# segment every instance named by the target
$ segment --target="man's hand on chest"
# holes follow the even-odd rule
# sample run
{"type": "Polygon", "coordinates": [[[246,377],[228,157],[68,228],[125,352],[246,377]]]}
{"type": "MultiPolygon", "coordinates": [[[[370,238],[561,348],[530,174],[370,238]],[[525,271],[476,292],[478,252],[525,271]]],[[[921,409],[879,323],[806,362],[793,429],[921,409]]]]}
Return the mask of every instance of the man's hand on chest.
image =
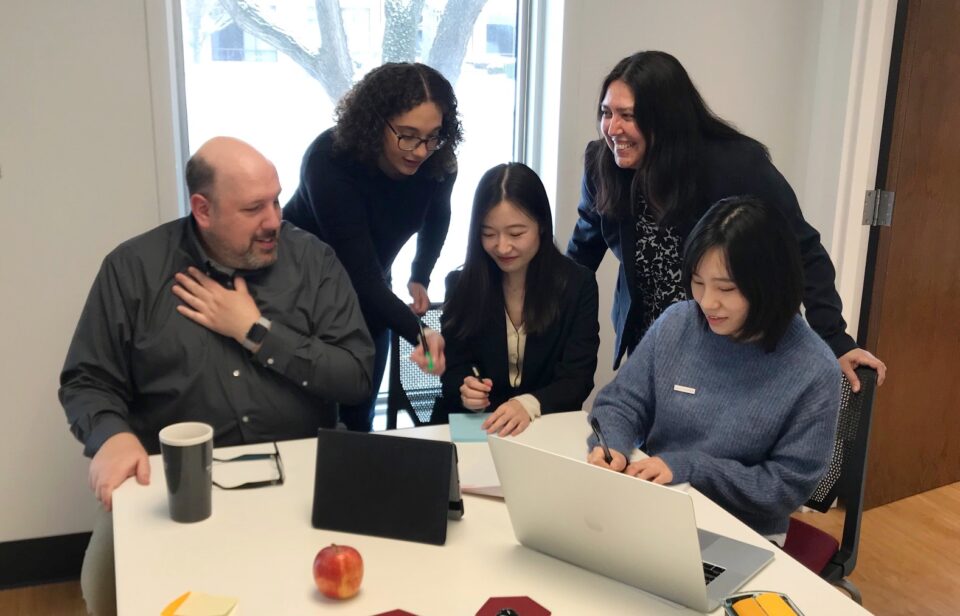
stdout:
{"type": "Polygon", "coordinates": [[[261,314],[247,287],[245,280],[239,276],[234,279],[234,289],[228,289],[193,267],[189,267],[186,273],[176,273],[175,278],[177,283],[172,288],[174,294],[185,303],[176,307],[178,312],[197,323],[221,335],[232,338],[242,344],[252,325],[257,322],[261,314]]]}

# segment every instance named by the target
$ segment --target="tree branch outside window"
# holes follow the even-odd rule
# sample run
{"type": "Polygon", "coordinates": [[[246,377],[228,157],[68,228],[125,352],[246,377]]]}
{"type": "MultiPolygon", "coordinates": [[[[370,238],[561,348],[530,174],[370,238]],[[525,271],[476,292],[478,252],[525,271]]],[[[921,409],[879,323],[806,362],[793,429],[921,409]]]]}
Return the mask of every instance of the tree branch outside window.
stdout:
{"type": "MultiPolygon", "coordinates": [[[[273,46],[289,57],[320,83],[331,100],[336,101],[350,88],[355,79],[353,60],[349,49],[339,0],[314,0],[320,39],[319,49],[312,51],[281,27],[269,19],[257,5],[248,0],[219,0],[220,6],[241,29],[273,46]]],[[[457,82],[474,26],[487,0],[450,0],[444,8],[430,49],[420,51],[427,64],[437,68],[453,85],[457,82]]],[[[417,57],[419,35],[425,0],[384,0],[383,62],[414,61],[417,57]]]]}

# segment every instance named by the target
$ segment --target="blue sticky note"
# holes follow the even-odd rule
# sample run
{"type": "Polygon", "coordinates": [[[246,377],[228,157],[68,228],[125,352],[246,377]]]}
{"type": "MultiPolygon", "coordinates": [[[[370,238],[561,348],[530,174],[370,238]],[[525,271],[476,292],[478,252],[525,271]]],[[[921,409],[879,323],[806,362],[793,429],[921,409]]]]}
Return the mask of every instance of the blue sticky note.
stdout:
{"type": "Polygon", "coordinates": [[[449,428],[452,442],[486,442],[487,434],[481,427],[482,424],[492,413],[474,413],[449,413],[449,428]]]}

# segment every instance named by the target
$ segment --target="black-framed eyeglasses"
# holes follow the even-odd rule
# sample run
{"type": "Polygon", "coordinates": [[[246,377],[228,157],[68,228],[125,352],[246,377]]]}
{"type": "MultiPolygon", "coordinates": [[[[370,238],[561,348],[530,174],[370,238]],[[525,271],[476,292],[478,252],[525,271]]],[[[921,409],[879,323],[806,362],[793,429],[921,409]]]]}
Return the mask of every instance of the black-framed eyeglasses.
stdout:
{"type": "Polygon", "coordinates": [[[421,144],[425,144],[427,151],[436,151],[443,147],[445,141],[441,136],[437,135],[425,138],[421,138],[413,135],[405,135],[401,134],[391,125],[389,121],[384,120],[385,124],[394,134],[397,138],[398,148],[403,151],[414,151],[419,148],[421,144]]]}
{"type": "Polygon", "coordinates": [[[277,443],[275,441],[272,443],[274,452],[242,454],[231,458],[213,458],[213,463],[229,463],[262,460],[273,460],[277,471],[277,477],[270,479],[245,482],[234,486],[226,486],[214,481],[212,482],[214,486],[224,490],[230,490],[249,489],[275,485],[284,485],[285,476],[282,461],[277,443]]]}

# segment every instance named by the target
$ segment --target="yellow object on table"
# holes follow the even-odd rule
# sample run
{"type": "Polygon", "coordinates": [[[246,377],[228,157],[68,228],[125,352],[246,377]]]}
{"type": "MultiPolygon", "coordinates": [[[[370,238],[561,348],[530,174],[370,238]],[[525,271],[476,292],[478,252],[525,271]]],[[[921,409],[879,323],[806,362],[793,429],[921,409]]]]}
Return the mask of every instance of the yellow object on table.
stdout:
{"type": "Polygon", "coordinates": [[[755,598],[751,597],[742,599],[733,604],[732,607],[737,616],[766,616],[766,614],[755,598]]]}
{"type": "Polygon", "coordinates": [[[211,595],[204,593],[191,591],[182,595],[166,606],[160,616],[239,616],[239,604],[236,598],[211,595]]]}
{"type": "Polygon", "coordinates": [[[768,616],[795,616],[796,612],[791,608],[781,596],[775,593],[764,593],[755,598],[768,616]]]}
{"type": "Polygon", "coordinates": [[[729,616],[802,616],[802,614],[789,599],[786,595],[773,592],[761,592],[749,592],[731,596],[726,599],[723,605],[726,612],[729,616]]]}

